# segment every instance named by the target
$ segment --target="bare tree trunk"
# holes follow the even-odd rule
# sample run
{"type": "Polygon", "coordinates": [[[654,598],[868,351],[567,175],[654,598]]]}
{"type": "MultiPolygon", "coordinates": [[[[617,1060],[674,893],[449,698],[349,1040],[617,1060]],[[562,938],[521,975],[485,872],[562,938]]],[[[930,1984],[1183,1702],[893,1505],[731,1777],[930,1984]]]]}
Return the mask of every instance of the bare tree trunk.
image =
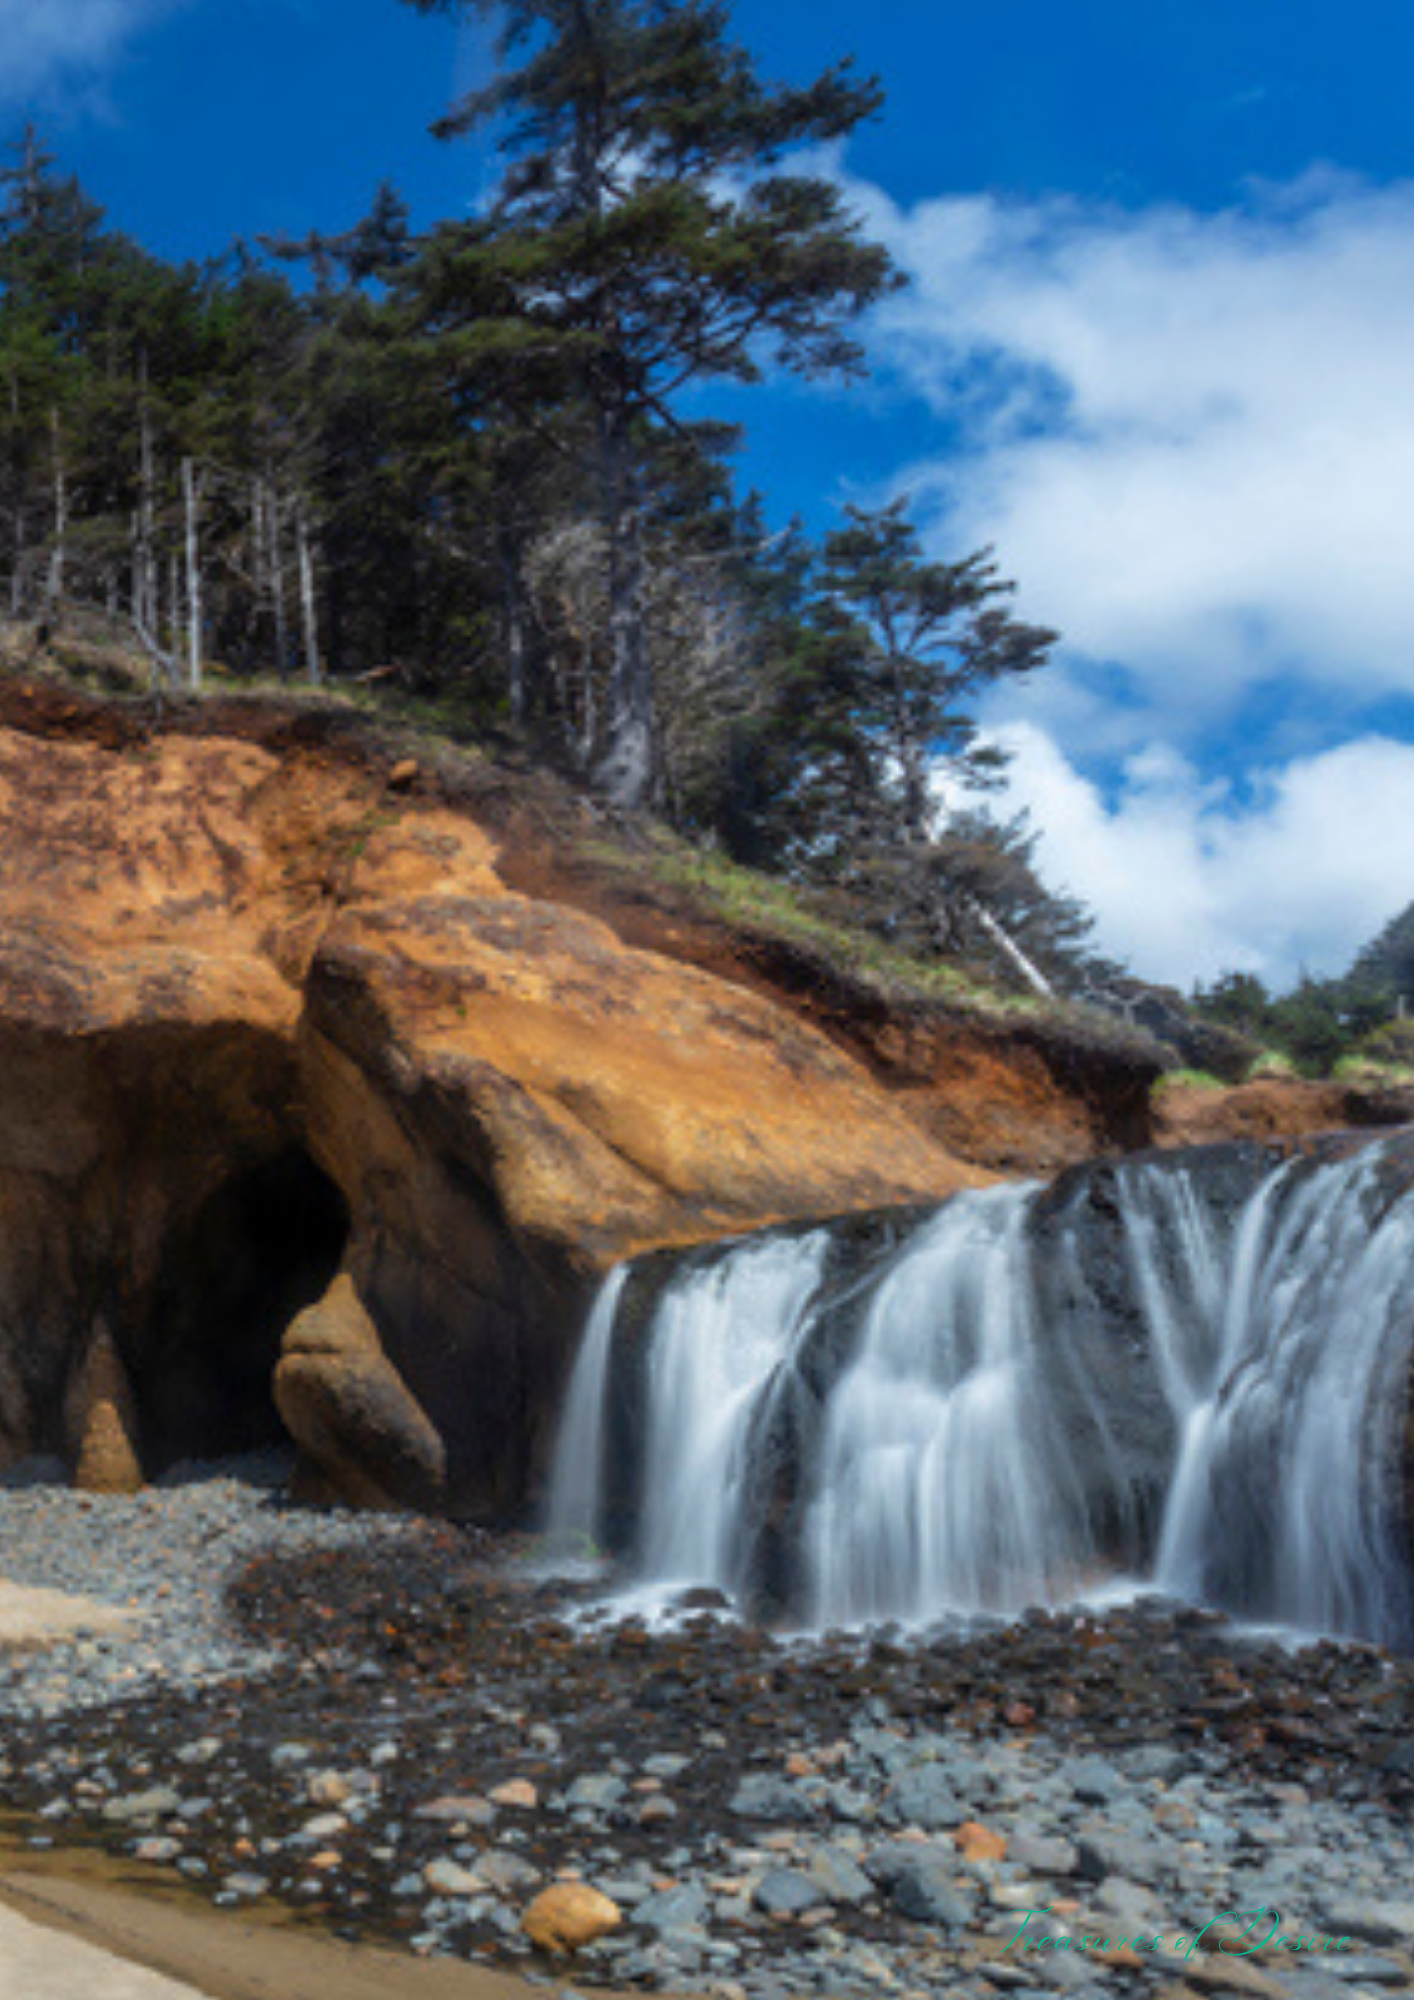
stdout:
{"type": "Polygon", "coordinates": [[[148,399],[148,372],[146,352],[141,359],[139,504],[135,521],[133,595],[133,621],[140,638],[153,663],[154,679],[159,673],[173,679],[173,665],[162,651],[159,639],[160,617],[158,560],[155,543],[155,468],[150,406],[148,399]]]}
{"type": "Polygon", "coordinates": [[[10,616],[17,620],[22,617],[25,603],[24,572],[25,545],[24,540],[24,508],[22,496],[17,495],[15,506],[13,546],[13,565],[10,584],[10,616]]]}
{"type": "Polygon", "coordinates": [[[251,523],[252,591],[245,623],[245,644],[248,663],[258,658],[263,611],[267,593],[266,547],[264,515],[264,490],[258,474],[251,481],[251,523]]]}
{"type": "Polygon", "coordinates": [[[178,679],[178,664],[175,658],[162,647],[159,636],[141,612],[134,608],[134,627],[140,642],[147,653],[152,667],[152,684],[154,694],[161,692],[162,688],[175,686],[178,679]]]}
{"type": "Polygon", "coordinates": [[[153,695],[159,698],[164,688],[175,685],[178,673],[176,661],[162,648],[159,634],[158,569],[154,544],[153,459],[150,419],[146,398],[146,359],[143,363],[143,395],[140,426],[140,482],[139,503],[133,518],[132,614],[133,627],[151,665],[153,695]]]}
{"type": "Polygon", "coordinates": [[[301,506],[297,518],[298,553],[305,664],[310,683],[316,685],[322,684],[323,676],[319,650],[313,553],[306,512],[301,506]]]}
{"type": "Polygon", "coordinates": [[[202,681],[202,592],[198,519],[199,483],[195,462],[189,457],[182,460],[182,471],[185,523],[185,544],[188,626],[188,684],[193,693],[200,692],[202,681]]]}
{"type": "Polygon", "coordinates": [[[988,909],[974,899],[970,899],[970,909],[973,916],[1025,982],[1040,996],[1050,999],[1056,998],[1054,988],[1033,962],[988,909]]]}
{"type": "Polygon", "coordinates": [[[498,529],[498,550],[500,561],[508,659],[510,711],[513,723],[523,726],[528,719],[531,705],[529,641],[527,609],[515,538],[511,529],[503,523],[498,529]]]}
{"type": "Polygon", "coordinates": [[[54,528],[47,593],[49,616],[55,618],[64,591],[66,551],[69,511],[69,497],[58,406],[51,409],[51,431],[53,458],[54,528]]]}
{"type": "Polygon", "coordinates": [[[144,553],[142,541],[141,510],[140,506],[132,515],[131,530],[131,578],[130,591],[131,613],[135,626],[144,621],[144,553]]]}
{"type": "Polygon", "coordinates": [[[17,620],[23,615],[25,596],[24,586],[26,495],[25,468],[20,443],[20,406],[18,382],[13,374],[10,379],[10,403],[16,444],[15,491],[12,543],[13,566],[10,583],[10,614],[17,620]]]}
{"type": "Polygon", "coordinates": [[[586,637],[579,647],[580,685],[581,697],[578,736],[578,760],[586,770],[591,762],[599,737],[599,720],[595,665],[595,650],[591,638],[586,637]]]}
{"type": "Polygon", "coordinates": [[[607,541],[611,664],[604,738],[595,781],[613,803],[628,812],[642,812],[651,802],[657,771],[652,674],[646,638],[644,614],[644,553],[640,498],[632,466],[628,408],[620,401],[601,412],[601,461],[607,541]]]}
{"type": "Polygon", "coordinates": [[[263,490],[260,478],[256,474],[251,482],[251,518],[252,586],[257,612],[265,591],[265,554],[263,490]]]}
{"type": "Polygon", "coordinates": [[[266,514],[271,584],[273,601],[278,675],[282,680],[287,677],[289,665],[289,644],[283,552],[281,537],[281,509],[278,494],[272,482],[267,485],[267,509],[266,514]]]}

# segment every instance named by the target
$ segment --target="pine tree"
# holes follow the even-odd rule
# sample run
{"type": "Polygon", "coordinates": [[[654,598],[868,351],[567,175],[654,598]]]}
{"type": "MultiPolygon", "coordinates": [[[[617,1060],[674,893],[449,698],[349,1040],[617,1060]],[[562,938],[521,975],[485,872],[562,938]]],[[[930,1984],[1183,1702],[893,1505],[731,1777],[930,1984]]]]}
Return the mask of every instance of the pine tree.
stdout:
{"type": "MultiPolygon", "coordinates": [[[[840,64],[803,90],[765,86],[730,35],[726,8],[705,0],[468,0],[472,8],[501,19],[502,76],[458,105],[438,129],[450,137],[492,121],[509,165],[489,224],[465,231],[457,261],[468,323],[480,318],[482,340],[542,365],[548,353],[570,368],[592,415],[613,646],[606,710],[594,760],[601,789],[627,810],[650,803],[658,778],[653,671],[646,641],[645,433],[675,423],[674,397],[701,380],[755,381],[770,363],[815,376],[853,371],[861,360],[847,324],[895,281],[886,252],[867,243],[832,182],[779,169],[794,148],[841,138],[879,106],[879,89],[840,64]]],[[[464,12],[458,0],[404,0],[424,12],[464,12]]]]}
{"type": "Polygon", "coordinates": [[[924,560],[916,528],[908,519],[906,500],[879,510],[847,509],[847,525],[825,539],[822,628],[839,662],[838,673],[851,727],[863,737],[881,770],[883,796],[900,843],[925,847],[940,821],[939,778],[961,788],[986,786],[1003,763],[996,750],[979,741],[978,698],[999,682],[1031,673],[1045,663],[1056,634],[1013,619],[1002,606],[1014,587],[999,577],[988,550],[951,564],[924,560]]]}
{"type": "MultiPolygon", "coordinates": [[[[1357,955],[1344,982],[1349,1000],[1365,1017],[1373,1013],[1374,1020],[1387,1019],[1397,1011],[1404,1016],[1414,1012],[1414,904],[1409,905],[1393,918],[1357,955]]],[[[1373,1021],[1364,1018],[1362,1025],[1372,1025],[1373,1021]]]]}

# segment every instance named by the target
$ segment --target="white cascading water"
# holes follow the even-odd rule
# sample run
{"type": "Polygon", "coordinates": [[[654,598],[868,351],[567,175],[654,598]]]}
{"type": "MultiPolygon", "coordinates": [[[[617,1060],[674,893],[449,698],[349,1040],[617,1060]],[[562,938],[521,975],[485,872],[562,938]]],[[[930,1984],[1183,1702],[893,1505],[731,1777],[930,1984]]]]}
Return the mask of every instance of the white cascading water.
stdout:
{"type": "MultiPolygon", "coordinates": [[[[1340,1163],[1279,1165],[1228,1220],[1186,1168],[1126,1165],[1114,1176],[1132,1327],[1106,1325],[1084,1275],[1086,1215],[1049,1230],[1043,1256],[1031,1234],[1042,1191],[1017,1186],[960,1196],[921,1226],[868,1281],[873,1291],[841,1357],[806,1371],[823,1403],[796,1476],[797,1606],[816,1627],[891,1618],[913,1621],[1067,1601],[1103,1573],[1096,1521],[1112,1524],[1135,1504],[1124,1447],[1132,1416],[1095,1364],[1124,1347],[1164,1436],[1152,1477],[1167,1483],[1142,1578],[1167,1593],[1309,1628],[1387,1638],[1414,1636],[1414,1610],[1399,1520],[1414,1312],[1414,1190],[1385,1205],[1379,1191],[1380,1147],[1340,1163]],[[1053,1414],[1061,1384],[1073,1419],[1070,1443],[1053,1414]]],[[[801,1235],[760,1237],[685,1269],[667,1285],[650,1328],[634,1566],[641,1579],[741,1589],[763,1528],[751,1457],[824,1325],[828,1229],[801,1235]]],[[[551,1531],[594,1535],[603,1510],[605,1412],[613,1374],[613,1292],[596,1306],[562,1429],[551,1510],[551,1531]]]]}
{"type": "Polygon", "coordinates": [[[1044,1446],[1044,1373],[1023,1231],[1034,1190],[1018,1187],[959,1197],[926,1226],[876,1291],[855,1357],[830,1395],[805,1542],[810,1617],[820,1626],[886,1618],[919,1619],[945,1612],[1014,1611],[1047,1598],[1087,1557],[1080,1494],[1066,1491],[1066,1465],[1044,1446]]]}
{"type": "Polygon", "coordinates": [[[1414,1313],[1414,1202],[1406,1196],[1371,1226],[1370,1207],[1380,1166],[1373,1152],[1294,1184],[1295,1165],[1278,1170],[1248,1203],[1241,1218],[1215,1323],[1217,1352],[1181,1407],[1180,1445],[1155,1566],[1155,1582],[1165,1592],[1198,1601],[1240,1599],[1241,1608],[1307,1629],[1381,1636],[1410,1631],[1410,1585],[1387,1496],[1400,1485],[1414,1313]]]}
{"type": "Polygon", "coordinates": [[[800,1238],[762,1238],[669,1289],[658,1311],[648,1362],[648,1426],[639,1561],[644,1574],[656,1581],[706,1585],[729,1591],[739,1588],[751,1523],[747,1517],[751,1435],[788,1371],[817,1287],[828,1240],[822,1231],[800,1238]]]}
{"type": "Polygon", "coordinates": [[[615,1267],[596,1298],[569,1384],[555,1449],[548,1512],[548,1530],[551,1547],[558,1554],[587,1557],[599,1552],[606,1443],[606,1408],[614,1334],[619,1306],[628,1276],[628,1266],[615,1267]]]}

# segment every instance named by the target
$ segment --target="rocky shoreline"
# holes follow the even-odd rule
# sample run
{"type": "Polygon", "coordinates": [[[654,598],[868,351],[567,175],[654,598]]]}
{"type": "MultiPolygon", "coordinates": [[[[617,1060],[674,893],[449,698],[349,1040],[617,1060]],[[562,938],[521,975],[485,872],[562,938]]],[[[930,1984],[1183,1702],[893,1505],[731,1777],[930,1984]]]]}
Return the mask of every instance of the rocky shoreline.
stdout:
{"type": "Polygon", "coordinates": [[[0,1803],[34,1845],[92,1845],[169,1870],[218,1905],[290,1907],[339,1936],[476,1959],[538,1979],[753,2000],[922,1995],[1240,1993],[1309,2000],[1414,1989],[1414,1663],[1368,1647],[1322,1645],[1295,1652],[1193,1611],[1149,1603],[1097,1616],[1044,1616],[966,1636],[791,1639],[741,1627],[690,1601],[670,1630],[584,1618],[589,1588],[537,1580],[525,1546],[426,1521],[308,1510],[287,1503],[279,1464],[241,1464],[126,1499],[91,1498],[45,1484],[0,1491],[0,1576],[84,1594],[141,1613],[138,1629],[0,1657],[0,1803]],[[613,1901],[621,1921],[567,1964],[539,1952],[521,1923],[547,1887],[580,1880],[613,1901]],[[1191,1938],[1221,1912],[1265,1907],[1281,1918],[1263,1950],[1219,1951],[1242,1925],[1191,1938]]]}

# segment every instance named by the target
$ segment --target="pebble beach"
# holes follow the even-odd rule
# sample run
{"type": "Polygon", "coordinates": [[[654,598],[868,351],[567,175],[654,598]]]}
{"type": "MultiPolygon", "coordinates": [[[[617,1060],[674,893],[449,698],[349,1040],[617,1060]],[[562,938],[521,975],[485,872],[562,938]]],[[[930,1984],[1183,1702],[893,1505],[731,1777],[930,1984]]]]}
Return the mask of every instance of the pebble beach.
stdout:
{"type": "Polygon", "coordinates": [[[289,1910],[347,1941],[495,1966],[543,1984],[764,2000],[927,1996],[1225,1994],[1340,2000],[1414,1990],[1414,1662],[1362,1644],[1294,1647],[1203,1613],[1153,1601],[957,1633],[794,1636],[747,1628],[690,1592],[665,1625],[593,1616],[597,1586],[537,1575],[528,1544],[429,1521],[301,1508],[289,1503],[280,1461],[188,1469],[131,1500],[80,1495],[38,1477],[0,1489],[0,1574],[12,1584],[77,1594],[131,1614],[131,1624],[24,1651],[0,1647],[0,1798],[12,1831],[32,1849],[97,1849],[155,1869],[221,1908],[289,1910]],[[614,1905],[618,1921],[569,1959],[546,1954],[523,1927],[536,1898],[565,1881],[587,1884],[614,1905]]]}

